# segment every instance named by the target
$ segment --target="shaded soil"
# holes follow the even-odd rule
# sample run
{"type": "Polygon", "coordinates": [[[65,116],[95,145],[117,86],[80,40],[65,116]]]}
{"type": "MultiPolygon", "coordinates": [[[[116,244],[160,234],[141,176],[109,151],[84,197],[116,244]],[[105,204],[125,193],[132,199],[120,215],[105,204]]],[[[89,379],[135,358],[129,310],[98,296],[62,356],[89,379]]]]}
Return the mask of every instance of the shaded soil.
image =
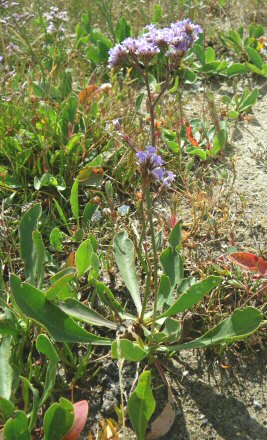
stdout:
{"type": "Polygon", "coordinates": [[[171,381],[177,401],[177,414],[174,426],[164,439],[183,440],[212,439],[239,440],[264,440],[267,435],[267,411],[266,366],[264,359],[266,352],[261,351],[257,353],[238,356],[231,355],[228,359],[221,362],[217,361],[213,362],[202,353],[182,353],[178,360],[174,360],[171,372],[171,381]],[[231,366],[228,370],[220,366],[231,366]]]}
{"type": "MultiPolygon", "coordinates": [[[[165,372],[171,386],[174,395],[176,407],[176,414],[174,423],[168,434],[161,438],[161,440],[195,440],[203,439],[223,440],[264,440],[267,436],[267,399],[266,350],[246,347],[241,342],[242,352],[233,352],[229,348],[220,360],[210,351],[205,352],[196,350],[189,352],[184,351],[174,358],[168,361],[162,361],[162,367],[165,372]]],[[[115,417],[114,403],[118,404],[120,400],[120,395],[118,369],[115,362],[109,361],[102,368],[97,380],[98,384],[93,390],[94,399],[90,404],[91,419],[88,424],[88,428],[92,428],[92,423],[102,418],[115,417]]],[[[160,386],[155,388],[154,393],[157,407],[156,416],[160,413],[166,402],[166,391],[159,379],[157,371],[153,370],[153,383],[160,386]]],[[[124,370],[123,375],[124,392],[128,395],[136,377],[136,365],[127,365],[124,370]]],[[[127,428],[125,435],[121,434],[121,438],[135,440],[135,436],[131,430],[127,428]]],[[[166,420],[162,419],[163,426],[166,420]]]]}

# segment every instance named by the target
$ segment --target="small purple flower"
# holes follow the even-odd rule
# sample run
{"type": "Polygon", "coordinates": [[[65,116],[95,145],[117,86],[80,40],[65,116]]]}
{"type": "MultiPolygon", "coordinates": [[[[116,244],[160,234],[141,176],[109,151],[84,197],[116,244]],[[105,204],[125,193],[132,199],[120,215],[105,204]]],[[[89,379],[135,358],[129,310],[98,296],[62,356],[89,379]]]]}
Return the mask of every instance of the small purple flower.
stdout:
{"type": "Polygon", "coordinates": [[[164,163],[163,159],[161,158],[162,157],[155,154],[152,154],[150,158],[149,159],[149,160],[151,164],[151,166],[158,167],[159,165],[159,167],[163,165],[164,163]]]}
{"type": "Polygon", "coordinates": [[[152,146],[150,146],[150,145],[146,147],[147,152],[150,154],[154,154],[156,152],[156,148],[152,146]]]}
{"type": "Polygon", "coordinates": [[[154,24],[152,23],[148,25],[144,28],[150,32],[153,32],[158,30],[158,28],[156,24],[154,24]]]}
{"type": "Polygon", "coordinates": [[[130,53],[135,53],[137,47],[136,43],[136,39],[135,39],[131,37],[128,38],[123,41],[123,44],[129,52],[130,53]]]}
{"type": "Polygon", "coordinates": [[[160,50],[157,46],[157,45],[152,42],[147,41],[144,37],[139,37],[136,41],[136,47],[135,54],[141,58],[142,59],[149,59],[153,57],[158,53],[160,52],[160,50]]]}
{"type": "Polygon", "coordinates": [[[117,66],[122,65],[127,58],[128,52],[127,48],[121,44],[116,44],[113,49],[112,47],[109,51],[109,67],[113,67],[117,66]]]}
{"type": "Polygon", "coordinates": [[[156,148],[152,146],[147,146],[145,151],[140,151],[136,153],[136,156],[140,165],[146,170],[147,170],[148,174],[153,174],[157,180],[163,178],[158,176],[163,175],[161,175],[161,171],[163,164],[163,160],[160,156],[156,154],[156,148]],[[155,174],[152,173],[155,171],[155,174]]]}
{"type": "Polygon", "coordinates": [[[175,174],[171,173],[173,172],[167,171],[167,175],[168,176],[164,177],[163,182],[163,186],[170,186],[172,182],[173,182],[175,178],[175,174]]]}
{"type": "Polygon", "coordinates": [[[151,169],[153,170],[148,173],[150,174],[157,180],[163,180],[164,178],[165,172],[162,167],[158,167],[153,169],[151,169]]]}
{"type": "Polygon", "coordinates": [[[136,156],[138,160],[139,164],[142,164],[146,162],[147,158],[147,153],[143,151],[139,151],[141,152],[136,153],[136,156]]]}
{"type": "Polygon", "coordinates": [[[174,179],[175,175],[168,170],[167,174],[163,167],[164,162],[161,156],[156,153],[156,148],[152,146],[147,146],[145,151],[140,151],[136,153],[137,159],[142,171],[143,176],[147,176],[149,178],[153,180],[160,181],[162,182],[162,186],[169,186],[174,179]]]}

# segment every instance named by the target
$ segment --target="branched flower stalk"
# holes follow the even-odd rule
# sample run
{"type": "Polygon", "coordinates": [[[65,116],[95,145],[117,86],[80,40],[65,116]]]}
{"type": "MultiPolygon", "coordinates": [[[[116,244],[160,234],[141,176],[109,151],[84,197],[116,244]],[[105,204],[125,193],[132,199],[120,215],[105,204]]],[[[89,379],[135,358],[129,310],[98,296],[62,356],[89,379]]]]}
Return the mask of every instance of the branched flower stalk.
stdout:
{"type": "MultiPolygon", "coordinates": [[[[151,145],[147,146],[145,151],[138,149],[130,138],[121,131],[122,137],[135,153],[140,169],[142,180],[142,210],[146,202],[147,212],[147,218],[142,214],[142,230],[137,252],[141,258],[142,267],[144,267],[144,259],[142,255],[142,243],[148,228],[150,233],[153,256],[153,264],[152,271],[149,259],[145,250],[146,266],[145,270],[147,279],[145,292],[139,321],[143,322],[150,290],[154,291],[154,302],[152,324],[152,333],[154,333],[156,317],[158,293],[158,259],[155,230],[153,222],[154,214],[154,203],[163,189],[171,185],[175,178],[175,174],[164,169],[163,159],[157,154],[155,122],[156,118],[156,107],[166,91],[170,88],[175,70],[179,67],[182,59],[187,52],[193,45],[202,29],[197,25],[192,24],[189,19],[173,23],[169,27],[159,28],[154,24],[147,26],[143,34],[136,38],[129,37],[109,51],[109,67],[115,69],[128,66],[134,68],[144,83],[147,95],[147,103],[150,116],[150,125],[151,145]],[[164,54],[165,60],[166,75],[160,91],[156,97],[153,96],[149,80],[149,68],[159,54],[164,54]],[[160,185],[156,198],[152,199],[151,194],[151,185],[158,181],[160,185]],[[151,277],[153,271],[153,283],[151,277]]],[[[119,123],[116,121],[116,129],[121,132],[119,123]]]]}

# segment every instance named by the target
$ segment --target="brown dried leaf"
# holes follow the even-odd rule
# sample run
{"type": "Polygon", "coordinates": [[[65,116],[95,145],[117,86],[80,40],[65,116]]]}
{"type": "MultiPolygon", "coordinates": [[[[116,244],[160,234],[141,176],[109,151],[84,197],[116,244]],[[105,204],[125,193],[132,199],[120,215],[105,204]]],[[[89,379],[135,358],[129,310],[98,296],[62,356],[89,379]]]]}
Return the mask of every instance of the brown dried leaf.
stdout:
{"type": "Polygon", "coordinates": [[[168,400],[164,408],[157,418],[152,422],[150,432],[146,435],[146,440],[155,440],[163,436],[168,433],[174,422],[176,414],[175,409],[175,403],[173,394],[169,385],[168,386],[168,400]]]}
{"type": "Polygon", "coordinates": [[[65,267],[75,267],[75,253],[76,252],[72,251],[67,258],[66,261],[65,267]]]}

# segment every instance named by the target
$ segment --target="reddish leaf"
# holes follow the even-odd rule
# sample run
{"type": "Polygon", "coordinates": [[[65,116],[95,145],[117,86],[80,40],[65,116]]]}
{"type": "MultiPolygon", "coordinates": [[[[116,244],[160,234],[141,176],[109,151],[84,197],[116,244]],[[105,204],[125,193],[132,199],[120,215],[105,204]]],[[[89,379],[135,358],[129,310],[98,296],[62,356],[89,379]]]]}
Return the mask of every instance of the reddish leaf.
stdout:
{"type": "Polygon", "coordinates": [[[228,256],[229,260],[243,268],[247,270],[257,271],[258,258],[255,254],[243,252],[235,252],[237,253],[233,253],[228,256]]]}
{"type": "Polygon", "coordinates": [[[171,228],[172,228],[176,225],[177,221],[177,217],[176,214],[171,214],[169,222],[171,228]]]}
{"type": "Polygon", "coordinates": [[[79,437],[86,423],[87,418],[89,409],[87,401],[83,400],[78,402],[74,404],[74,422],[69,432],[65,435],[63,440],[77,440],[79,437]]]}
{"type": "Polygon", "coordinates": [[[198,146],[198,142],[194,137],[192,131],[192,129],[189,123],[187,121],[186,126],[186,131],[187,137],[191,144],[191,145],[195,146],[198,146]]]}
{"type": "Polygon", "coordinates": [[[266,276],[267,276],[267,263],[263,258],[259,257],[258,259],[257,268],[261,275],[266,276]]]}

